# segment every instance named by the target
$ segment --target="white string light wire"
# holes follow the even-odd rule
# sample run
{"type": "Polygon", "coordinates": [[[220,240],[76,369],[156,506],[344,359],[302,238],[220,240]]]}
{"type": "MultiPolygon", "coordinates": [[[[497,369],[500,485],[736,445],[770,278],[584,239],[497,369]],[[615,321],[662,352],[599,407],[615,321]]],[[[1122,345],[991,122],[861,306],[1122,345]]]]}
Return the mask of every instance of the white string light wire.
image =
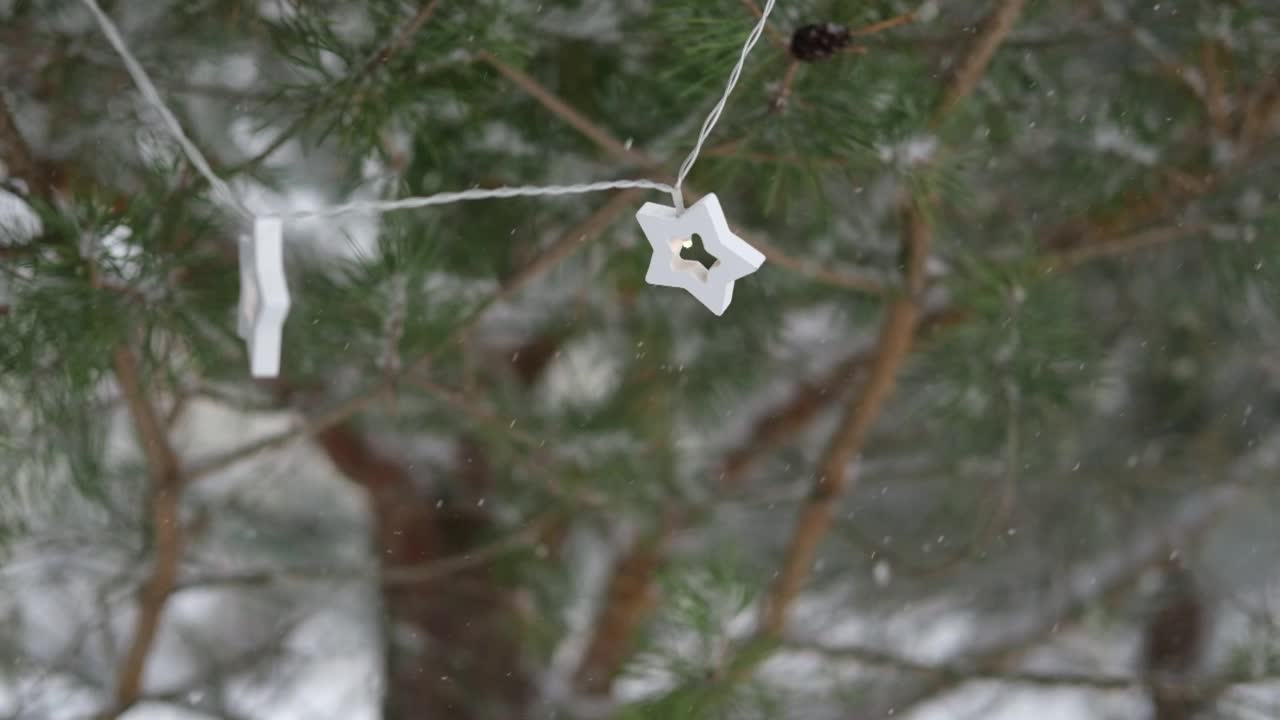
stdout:
{"type": "Polygon", "coordinates": [[[107,39],[120,56],[128,72],[144,98],[160,115],[165,125],[194,167],[208,182],[216,197],[230,209],[242,215],[247,219],[252,219],[253,215],[235,195],[227,183],[215,173],[201,152],[188,137],[177,119],[165,103],[144,70],[128,48],[117,27],[101,9],[95,0],[84,0],[85,4],[94,16],[107,39]]]}
{"type": "Polygon", "coordinates": [[[353,213],[366,212],[384,213],[397,210],[447,204],[458,202],[496,198],[573,195],[617,189],[640,188],[671,192],[675,189],[669,184],[642,179],[638,180],[621,180],[569,185],[501,187],[492,189],[474,189],[463,191],[445,192],[422,197],[413,197],[389,201],[366,201],[286,214],[284,217],[291,219],[308,219],[330,217],[353,213]]]}
{"type": "Polygon", "coordinates": [[[767,24],[768,18],[774,7],[776,0],[767,0],[756,25],[746,40],[737,63],[731,72],[724,93],[717,104],[706,118],[695,146],[681,166],[672,193],[673,200],[677,209],[683,211],[684,203],[681,187],[696,161],[706,141],[709,137],[720,117],[732,92],[740,77],[749,54],[760,38],[767,24]]]}
{"type": "MultiPolygon", "coordinates": [[[[653,189],[670,193],[677,209],[685,209],[681,187],[720,117],[745,65],[748,55],[761,37],[776,0],[767,0],[758,22],[748,37],[721,98],[705,120],[694,148],[681,166],[675,185],[647,180],[621,180],[559,186],[525,186],[476,189],[389,201],[354,202],[315,210],[292,213],[285,216],[294,219],[329,217],[355,213],[383,213],[396,210],[494,198],[571,195],[627,188],[653,189]]],[[[217,175],[186,133],[124,41],[118,29],[94,0],[83,0],[112,46],[120,56],[143,97],[161,116],[165,125],[195,168],[207,180],[218,199],[234,211],[251,220],[254,216],[235,195],[228,184],[217,175]]]]}

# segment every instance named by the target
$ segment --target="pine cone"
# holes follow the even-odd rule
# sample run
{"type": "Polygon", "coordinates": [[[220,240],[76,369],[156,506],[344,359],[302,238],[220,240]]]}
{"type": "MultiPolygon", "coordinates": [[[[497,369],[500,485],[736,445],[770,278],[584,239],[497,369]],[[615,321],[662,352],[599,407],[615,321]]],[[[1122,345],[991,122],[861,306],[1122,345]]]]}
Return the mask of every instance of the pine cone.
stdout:
{"type": "Polygon", "coordinates": [[[790,48],[791,54],[798,60],[806,62],[814,62],[828,58],[841,51],[850,44],[852,36],[847,27],[833,23],[804,25],[793,33],[790,48]]]}

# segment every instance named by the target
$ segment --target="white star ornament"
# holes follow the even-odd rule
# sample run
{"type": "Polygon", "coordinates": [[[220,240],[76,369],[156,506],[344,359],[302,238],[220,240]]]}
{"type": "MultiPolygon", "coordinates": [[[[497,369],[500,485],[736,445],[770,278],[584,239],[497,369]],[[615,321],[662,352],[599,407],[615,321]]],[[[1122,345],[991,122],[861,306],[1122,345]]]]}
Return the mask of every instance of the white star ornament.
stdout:
{"type": "Polygon", "coordinates": [[[654,252],[646,276],[646,281],[652,285],[685,289],[717,316],[723,315],[731,302],[735,281],[755,272],[764,262],[765,256],[730,230],[717,197],[710,193],[684,211],[655,203],[646,203],[635,215],[654,252]],[[698,261],[685,259],[680,256],[681,248],[691,247],[694,234],[702,239],[704,249],[717,260],[707,269],[698,261]]]}
{"type": "Polygon", "coordinates": [[[279,372],[283,326],[291,303],[283,268],[282,221],[279,217],[255,218],[252,236],[241,235],[239,241],[240,275],[240,298],[238,320],[238,334],[247,344],[252,376],[261,378],[276,377],[279,372]]]}

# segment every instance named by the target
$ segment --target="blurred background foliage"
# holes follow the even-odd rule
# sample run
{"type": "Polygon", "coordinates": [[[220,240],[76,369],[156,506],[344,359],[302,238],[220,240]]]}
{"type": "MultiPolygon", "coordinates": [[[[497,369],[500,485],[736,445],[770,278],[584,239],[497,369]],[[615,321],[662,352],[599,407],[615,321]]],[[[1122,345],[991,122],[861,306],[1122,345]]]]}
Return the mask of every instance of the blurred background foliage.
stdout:
{"type": "MultiPolygon", "coordinates": [[[[5,411],[0,422],[0,715],[13,718],[164,717],[700,718],[1021,717],[1051,696],[1073,717],[1274,717],[1276,654],[1275,420],[1280,413],[1280,153],[1280,11],[1269,2],[781,0],[688,184],[719,196],[732,226],[770,258],[716,318],[687,294],[643,283],[650,250],[632,218],[646,192],[476,202],[288,225],[286,262],[293,299],[280,378],[252,381],[235,327],[238,219],[213,204],[78,0],[0,0],[0,384],[5,411]],[[888,364],[891,325],[906,307],[919,314],[906,360],[888,364]],[[913,265],[912,221],[928,227],[928,259],[913,265]],[[821,540],[811,564],[796,549],[811,530],[821,540]],[[843,450],[835,439],[864,418],[868,428],[843,450]],[[788,621],[781,631],[760,619],[779,602],[788,621]],[[785,577],[799,577],[803,594],[782,598],[785,577]]],[[[256,213],[477,188],[673,174],[718,96],[760,7],[752,0],[454,0],[102,2],[201,150],[256,213]]]]}

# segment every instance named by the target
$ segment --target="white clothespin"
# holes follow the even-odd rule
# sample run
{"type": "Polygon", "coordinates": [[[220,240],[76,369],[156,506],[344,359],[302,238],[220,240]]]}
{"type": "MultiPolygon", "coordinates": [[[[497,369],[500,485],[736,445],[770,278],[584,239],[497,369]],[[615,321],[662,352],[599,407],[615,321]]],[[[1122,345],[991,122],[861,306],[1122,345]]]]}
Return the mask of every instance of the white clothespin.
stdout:
{"type": "Polygon", "coordinates": [[[240,274],[241,293],[239,307],[238,334],[247,343],[252,376],[261,378],[276,377],[279,372],[283,326],[291,304],[283,264],[282,220],[278,217],[255,217],[252,236],[242,235],[239,240],[240,274]]]}
{"type": "Polygon", "coordinates": [[[718,316],[723,314],[731,302],[735,281],[756,271],[764,262],[765,256],[731,231],[715,194],[708,194],[691,207],[682,212],[673,207],[647,202],[635,215],[654,252],[645,279],[653,285],[685,289],[718,316]],[[704,268],[700,262],[680,258],[681,249],[689,246],[694,234],[701,237],[705,250],[717,260],[710,268],[704,268]]]}

